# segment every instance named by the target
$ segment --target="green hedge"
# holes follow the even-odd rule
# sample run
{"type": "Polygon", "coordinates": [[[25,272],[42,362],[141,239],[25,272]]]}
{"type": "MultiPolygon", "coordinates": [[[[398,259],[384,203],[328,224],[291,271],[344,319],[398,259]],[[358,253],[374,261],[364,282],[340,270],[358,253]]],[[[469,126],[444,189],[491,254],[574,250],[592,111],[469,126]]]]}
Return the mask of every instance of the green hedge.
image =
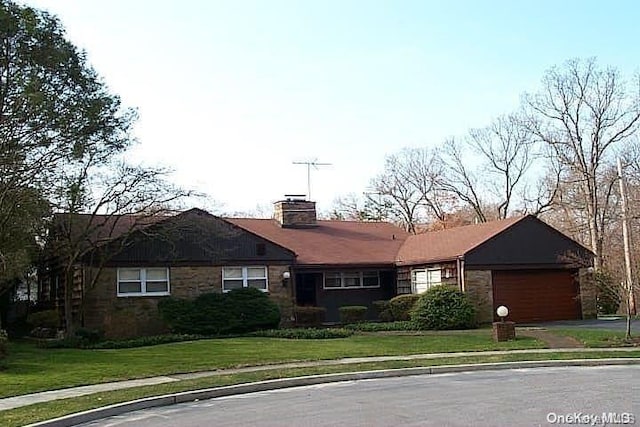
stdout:
{"type": "Polygon", "coordinates": [[[426,330],[439,330],[468,329],[476,326],[475,317],[475,310],[471,302],[468,300],[467,295],[458,290],[445,286],[437,286],[428,290],[421,295],[411,313],[411,320],[419,329],[426,330]]]}
{"type": "Polygon", "coordinates": [[[393,321],[407,321],[411,319],[410,313],[420,296],[416,294],[405,294],[403,295],[399,295],[393,298],[389,302],[389,309],[391,313],[393,321]]]}
{"type": "Polygon", "coordinates": [[[252,288],[242,288],[233,290],[225,294],[213,293],[200,295],[194,300],[185,300],[170,298],[163,300],[157,305],[162,317],[173,333],[181,334],[191,334],[213,336],[250,332],[262,329],[272,329],[278,327],[280,320],[280,311],[278,306],[262,291],[252,288]]]}
{"type": "Polygon", "coordinates": [[[340,323],[345,324],[350,324],[357,323],[365,321],[366,315],[368,308],[365,306],[343,306],[339,308],[340,323]]]}
{"type": "Polygon", "coordinates": [[[126,340],[110,340],[98,342],[90,342],[77,337],[54,340],[43,340],[38,342],[38,347],[43,348],[72,348],[95,349],[116,349],[142,347],[170,343],[188,341],[192,341],[209,338],[201,335],[177,334],[166,334],[168,335],[149,336],[126,340]]]}
{"type": "Polygon", "coordinates": [[[372,302],[372,306],[376,314],[377,318],[381,321],[385,322],[389,322],[393,321],[393,315],[390,309],[390,301],[386,300],[377,300],[372,302]]]}
{"type": "Polygon", "coordinates": [[[395,331],[414,331],[418,329],[414,323],[410,321],[394,321],[392,322],[365,322],[346,325],[345,326],[346,329],[365,332],[395,331]]]}
{"type": "Polygon", "coordinates": [[[60,319],[57,310],[45,310],[37,312],[31,314],[27,317],[27,321],[31,326],[33,328],[40,328],[57,329],[60,325],[60,319]]]}
{"type": "Polygon", "coordinates": [[[291,329],[279,329],[258,331],[251,334],[253,336],[290,339],[326,339],[345,338],[353,335],[353,331],[342,328],[293,328],[291,329]]]}
{"type": "Polygon", "coordinates": [[[319,326],[325,321],[326,313],[326,308],[322,307],[317,307],[295,306],[294,311],[295,321],[297,325],[306,326],[319,326]]]}

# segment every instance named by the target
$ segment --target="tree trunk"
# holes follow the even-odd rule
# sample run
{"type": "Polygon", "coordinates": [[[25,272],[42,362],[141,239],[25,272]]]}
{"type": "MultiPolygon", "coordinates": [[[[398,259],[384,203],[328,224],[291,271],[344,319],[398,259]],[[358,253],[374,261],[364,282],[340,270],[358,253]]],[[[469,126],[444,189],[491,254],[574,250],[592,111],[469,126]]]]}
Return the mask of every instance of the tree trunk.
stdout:
{"type": "Polygon", "coordinates": [[[64,296],[65,336],[70,337],[74,335],[73,308],[73,286],[74,272],[73,267],[68,267],[65,271],[64,296]]]}
{"type": "Polygon", "coordinates": [[[590,242],[591,249],[594,253],[594,269],[598,272],[602,266],[602,262],[601,258],[602,254],[601,250],[601,246],[599,243],[597,221],[594,214],[593,215],[590,211],[589,216],[589,223],[588,221],[590,242]]]}

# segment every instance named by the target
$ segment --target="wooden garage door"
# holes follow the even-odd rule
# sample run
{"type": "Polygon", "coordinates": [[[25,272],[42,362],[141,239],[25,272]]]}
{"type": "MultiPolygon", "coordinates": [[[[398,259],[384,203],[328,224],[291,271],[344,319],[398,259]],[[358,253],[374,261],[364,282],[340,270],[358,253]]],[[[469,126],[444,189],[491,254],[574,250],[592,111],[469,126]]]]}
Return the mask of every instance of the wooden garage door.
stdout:
{"type": "Polygon", "coordinates": [[[581,309],[579,299],[579,286],[574,275],[576,271],[560,270],[527,271],[519,270],[517,271],[493,271],[493,291],[494,313],[496,308],[501,305],[507,306],[509,310],[508,319],[519,323],[558,320],[581,319],[581,309]]]}

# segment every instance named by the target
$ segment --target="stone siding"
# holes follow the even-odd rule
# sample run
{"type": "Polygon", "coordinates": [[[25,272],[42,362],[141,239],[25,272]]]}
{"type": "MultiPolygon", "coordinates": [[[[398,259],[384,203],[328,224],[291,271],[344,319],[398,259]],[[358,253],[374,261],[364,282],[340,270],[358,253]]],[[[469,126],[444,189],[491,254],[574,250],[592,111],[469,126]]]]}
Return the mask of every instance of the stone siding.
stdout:
{"type": "Polygon", "coordinates": [[[493,320],[493,301],[492,278],[492,272],[489,270],[465,270],[464,290],[476,308],[476,320],[480,323],[491,323],[493,320]]]}
{"type": "MultiPolygon", "coordinates": [[[[165,333],[167,329],[158,312],[157,307],[158,302],[167,297],[143,296],[117,297],[117,268],[103,268],[93,287],[86,285],[84,307],[84,327],[103,331],[106,338],[127,338],[165,333]]],[[[170,267],[170,291],[172,297],[188,299],[194,298],[201,294],[213,292],[222,292],[222,266],[206,266],[202,267],[170,267]]],[[[284,324],[290,322],[293,312],[291,285],[283,286],[282,274],[289,266],[268,266],[268,280],[269,294],[280,307],[284,324]]],[[[91,283],[91,275],[98,274],[96,270],[87,269],[87,283],[91,283]]]]}
{"type": "Polygon", "coordinates": [[[578,273],[579,286],[580,292],[580,299],[583,319],[592,319],[597,318],[597,289],[593,274],[589,272],[587,268],[581,268],[578,273]]]}

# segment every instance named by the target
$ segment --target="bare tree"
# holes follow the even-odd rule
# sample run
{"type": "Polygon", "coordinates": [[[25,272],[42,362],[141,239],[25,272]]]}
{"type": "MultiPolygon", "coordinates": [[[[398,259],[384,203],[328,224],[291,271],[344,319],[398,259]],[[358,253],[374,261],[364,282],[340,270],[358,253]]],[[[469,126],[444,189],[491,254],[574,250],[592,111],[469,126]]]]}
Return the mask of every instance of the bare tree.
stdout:
{"type": "Polygon", "coordinates": [[[392,213],[393,207],[390,200],[380,193],[370,191],[363,193],[363,197],[359,197],[354,193],[350,193],[345,196],[336,198],[333,203],[333,208],[329,215],[329,219],[347,221],[393,221],[392,213]]]}
{"type": "Polygon", "coordinates": [[[508,217],[518,202],[524,203],[524,191],[527,174],[535,157],[535,145],[520,116],[513,114],[497,118],[488,127],[470,130],[468,136],[462,140],[451,139],[445,142],[442,157],[446,165],[441,183],[442,187],[473,209],[478,220],[482,222],[495,218],[500,219],[508,217]]]}
{"type": "Polygon", "coordinates": [[[497,203],[497,218],[502,219],[507,217],[513,204],[515,192],[522,183],[536,153],[532,137],[523,125],[521,118],[514,114],[495,119],[487,128],[471,129],[469,142],[476,152],[482,155],[486,169],[490,178],[488,184],[497,203]]]}
{"type": "MultiPolygon", "coordinates": [[[[410,178],[410,150],[403,150],[400,153],[388,156],[385,161],[384,171],[371,181],[371,186],[375,192],[381,196],[380,204],[385,204],[391,208],[391,217],[405,228],[409,232],[415,234],[423,199],[420,189],[416,187],[410,178]]],[[[371,203],[376,203],[374,199],[370,199],[371,203]]]]}
{"type": "Polygon", "coordinates": [[[194,194],[171,185],[166,180],[167,170],[127,165],[119,160],[106,165],[103,158],[94,164],[90,157],[84,157],[84,162],[66,170],[59,190],[58,207],[63,213],[58,215],[48,239],[48,251],[55,254],[64,284],[64,307],[65,329],[67,335],[73,335],[75,326],[74,317],[74,297],[83,290],[75,288],[78,266],[91,254],[91,263],[97,272],[93,277],[97,278],[105,262],[118,251],[112,245],[108,252],[95,251],[118,236],[121,248],[127,244],[126,237],[143,227],[155,222],[174,211],[175,203],[194,194]],[[96,258],[95,254],[102,255],[96,258]]]}
{"type": "Polygon", "coordinates": [[[480,222],[485,222],[489,219],[485,212],[485,203],[480,192],[482,187],[480,180],[477,174],[476,169],[468,164],[469,160],[465,145],[452,138],[445,141],[442,153],[445,165],[446,174],[440,184],[442,189],[452,194],[473,210],[476,217],[480,222]]]}
{"type": "Polygon", "coordinates": [[[528,128],[537,138],[550,146],[554,155],[563,169],[563,185],[582,206],[585,211],[590,247],[595,254],[594,267],[601,268],[603,259],[603,219],[607,217],[606,211],[614,183],[603,183],[602,177],[604,170],[611,167],[613,150],[617,144],[627,141],[635,134],[640,123],[640,79],[635,78],[632,91],[614,68],[601,69],[595,59],[581,60],[575,59],[569,61],[561,68],[554,67],[547,72],[543,79],[543,88],[538,94],[526,94],[523,99],[529,111],[528,128]]]}

